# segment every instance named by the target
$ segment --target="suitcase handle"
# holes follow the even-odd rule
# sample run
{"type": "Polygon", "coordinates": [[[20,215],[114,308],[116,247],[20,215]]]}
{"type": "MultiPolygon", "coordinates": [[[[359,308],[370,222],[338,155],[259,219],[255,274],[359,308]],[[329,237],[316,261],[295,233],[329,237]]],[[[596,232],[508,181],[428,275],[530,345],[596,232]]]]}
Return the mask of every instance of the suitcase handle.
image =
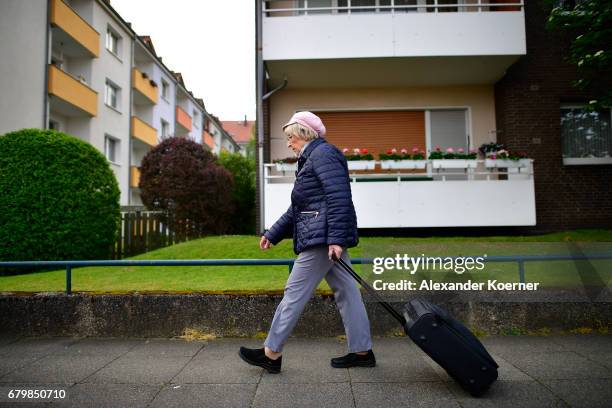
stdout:
{"type": "Polygon", "coordinates": [[[382,307],[386,309],[405,329],[406,323],[406,319],[390,304],[386,301],[380,296],[375,289],[374,289],[364,280],[342,259],[338,259],[335,254],[332,254],[332,259],[341,265],[362,287],[380,303],[382,307]]]}

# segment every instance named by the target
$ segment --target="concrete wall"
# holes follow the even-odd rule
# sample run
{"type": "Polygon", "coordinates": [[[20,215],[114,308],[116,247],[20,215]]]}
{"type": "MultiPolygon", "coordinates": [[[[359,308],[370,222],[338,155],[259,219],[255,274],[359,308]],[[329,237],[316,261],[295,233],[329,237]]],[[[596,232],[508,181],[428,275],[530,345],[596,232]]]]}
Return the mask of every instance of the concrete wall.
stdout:
{"type": "Polygon", "coordinates": [[[106,133],[120,140],[119,159],[116,164],[111,165],[119,183],[121,191],[120,205],[128,205],[129,183],[130,137],[130,106],[132,41],[127,31],[100,6],[96,1],[93,11],[93,19],[90,23],[100,34],[101,46],[99,58],[94,59],[92,67],[92,88],[99,92],[98,109],[98,116],[92,119],[90,143],[103,152],[104,148],[104,137],[106,133]],[[105,85],[107,78],[120,87],[119,104],[120,109],[116,110],[104,104],[104,93],[105,85]],[[105,46],[107,29],[109,25],[122,37],[118,56],[113,55],[105,46]]]}
{"type": "Polygon", "coordinates": [[[3,96],[0,100],[0,135],[10,131],[25,128],[45,128],[44,117],[44,96],[46,92],[46,86],[45,81],[47,68],[45,59],[47,47],[47,0],[1,0],[0,5],[0,36],[2,43],[2,56],[0,60],[0,86],[3,96]]]}
{"type": "Polygon", "coordinates": [[[174,118],[176,102],[176,86],[172,78],[158,65],[154,63],[152,69],[152,78],[158,85],[158,102],[153,111],[153,119],[151,125],[158,130],[158,139],[161,140],[161,119],[165,120],[169,126],[169,135],[174,135],[175,131],[175,120],[174,118]],[[162,78],[169,86],[167,100],[162,97],[162,78]]]}
{"type": "Polygon", "coordinates": [[[287,148],[281,128],[295,111],[302,110],[420,110],[442,108],[468,108],[468,126],[472,147],[477,147],[483,143],[495,140],[495,110],[494,89],[492,85],[477,85],[473,86],[400,88],[343,89],[331,90],[319,89],[309,90],[284,90],[277,93],[270,99],[270,144],[272,160],[293,155],[287,148]]]}

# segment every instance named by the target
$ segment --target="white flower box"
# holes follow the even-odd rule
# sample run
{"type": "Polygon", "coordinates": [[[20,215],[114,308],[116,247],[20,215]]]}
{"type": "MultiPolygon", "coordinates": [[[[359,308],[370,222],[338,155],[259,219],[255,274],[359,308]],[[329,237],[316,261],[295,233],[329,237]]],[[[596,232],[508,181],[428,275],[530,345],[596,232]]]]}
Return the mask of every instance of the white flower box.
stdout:
{"type": "Polygon", "coordinates": [[[374,170],[376,161],[374,160],[349,160],[350,161],[347,161],[349,171],[350,170],[374,170]]]}
{"type": "Polygon", "coordinates": [[[435,159],[431,161],[434,169],[458,169],[477,168],[477,160],[473,159],[435,159]]]}
{"type": "Polygon", "coordinates": [[[284,172],[287,171],[296,171],[297,169],[297,163],[275,163],[277,172],[278,171],[284,172]]]}
{"type": "Polygon", "coordinates": [[[427,162],[426,160],[382,160],[381,163],[381,168],[386,170],[391,169],[425,169],[427,162]]]}
{"type": "Polygon", "coordinates": [[[503,159],[485,159],[485,168],[525,168],[529,167],[530,163],[530,159],[521,159],[517,160],[503,159]]]}

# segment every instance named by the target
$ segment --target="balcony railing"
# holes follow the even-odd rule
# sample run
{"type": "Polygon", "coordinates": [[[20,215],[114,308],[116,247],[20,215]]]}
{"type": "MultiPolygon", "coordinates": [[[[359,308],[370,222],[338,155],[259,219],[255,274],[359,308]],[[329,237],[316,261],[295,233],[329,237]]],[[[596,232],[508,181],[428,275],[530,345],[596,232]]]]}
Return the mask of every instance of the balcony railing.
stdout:
{"type": "Polygon", "coordinates": [[[157,131],[156,129],[137,117],[133,116],[132,119],[132,137],[142,142],[151,147],[157,145],[157,131]]]}
{"type": "Polygon", "coordinates": [[[176,109],[176,123],[181,127],[184,132],[191,132],[192,128],[192,119],[190,115],[181,108],[182,107],[177,106],[176,109]]]}
{"type": "MultiPolygon", "coordinates": [[[[536,224],[534,179],[532,163],[522,169],[486,169],[481,159],[476,168],[460,169],[433,169],[430,162],[425,170],[409,173],[405,172],[383,173],[377,170],[370,173],[359,173],[353,171],[350,175],[352,196],[360,228],[465,227],[496,226],[527,226],[536,224]]],[[[275,164],[266,164],[264,196],[265,228],[269,228],[289,207],[294,178],[294,171],[280,172],[274,171],[275,164]]]]}
{"type": "Polygon", "coordinates": [[[133,68],[133,87],[135,91],[137,91],[136,97],[135,99],[137,104],[147,103],[150,104],[156,104],[158,100],[158,89],[157,85],[137,68],[133,68]]]}
{"type": "Polygon", "coordinates": [[[404,2],[395,0],[389,0],[387,5],[376,5],[376,4],[361,6],[353,5],[351,0],[347,0],[343,2],[338,2],[338,6],[310,6],[316,3],[303,0],[302,5],[291,7],[285,7],[289,2],[282,0],[264,0],[263,14],[269,17],[285,16],[331,14],[352,14],[368,12],[383,13],[395,13],[418,12],[436,13],[455,12],[487,12],[510,11],[521,11],[524,7],[524,2],[520,0],[473,0],[470,2],[458,2],[451,4],[441,4],[436,0],[429,0],[424,4],[415,4],[409,5],[404,2]]]}
{"type": "Polygon", "coordinates": [[[61,0],[51,0],[50,19],[51,25],[57,27],[67,34],[67,38],[72,39],[77,47],[81,49],[83,54],[98,58],[99,52],[100,35],[92,26],[74,11],[74,10],[61,0]]]}
{"type": "Polygon", "coordinates": [[[140,176],[140,171],[138,167],[136,166],[131,166],[130,171],[131,172],[130,185],[133,188],[138,188],[139,184],[140,176]]]}
{"type": "Polygon", "coordinates": [[[69,105],[69,116],[97,116],[98,93],[69,74],[54,65],[49,65],[48,90],[49,94],[58,98],[69,105]]]}

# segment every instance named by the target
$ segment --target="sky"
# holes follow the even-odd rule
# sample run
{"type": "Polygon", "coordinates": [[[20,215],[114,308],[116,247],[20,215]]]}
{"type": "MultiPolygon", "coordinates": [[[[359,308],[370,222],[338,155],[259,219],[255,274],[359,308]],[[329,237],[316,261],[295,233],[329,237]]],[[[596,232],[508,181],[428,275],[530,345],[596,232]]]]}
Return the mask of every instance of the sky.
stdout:
{"type": "Polygon", "coordinates": [[[181,72],[187,89],[204,100],[207,111],[224,120],[243,120],[246,114],[249,120],[255,120],[255,3],[251,0],[172,0],[111,0],[111,4],[127,22],[132,23],[132,27],[138,35],[150,35],[157,54],[168,68],[176,72],[181,72]]]}

